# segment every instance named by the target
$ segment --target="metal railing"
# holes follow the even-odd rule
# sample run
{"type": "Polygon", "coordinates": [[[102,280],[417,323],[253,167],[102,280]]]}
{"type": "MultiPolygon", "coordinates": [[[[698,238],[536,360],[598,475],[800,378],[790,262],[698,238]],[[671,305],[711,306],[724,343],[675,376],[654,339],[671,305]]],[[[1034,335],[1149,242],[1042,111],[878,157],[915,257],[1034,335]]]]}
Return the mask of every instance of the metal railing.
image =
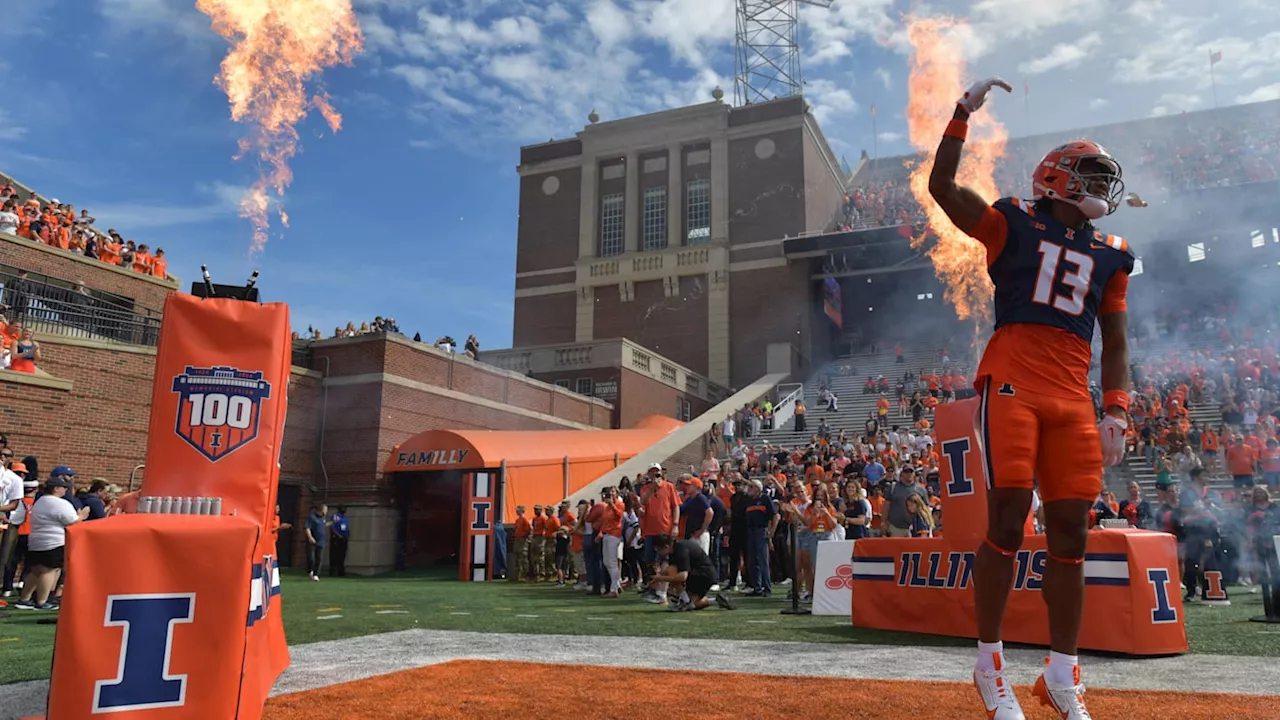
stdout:
{"type": "Polygon", "coordinates": [[[0,270],[0,300],[9,307],[5,313],[10,323],[20,323],[38,333],[147,346],[157,346],[161,321],[160,315],[145,308],[132,308],[121,306],[127,299],[90,290],[78,291],[48,282],[49,278],[40,279],[19,278],[14,274],[0,270]]]}
{"type": "Polygon", "coordinates": [[[774,389],[778,400],[774,403],[773,422],[773,428],[782,428],[795,414],[795,401],[803,399],[804,386],[800,384],[789,384],[780,384],[774,389]]]}

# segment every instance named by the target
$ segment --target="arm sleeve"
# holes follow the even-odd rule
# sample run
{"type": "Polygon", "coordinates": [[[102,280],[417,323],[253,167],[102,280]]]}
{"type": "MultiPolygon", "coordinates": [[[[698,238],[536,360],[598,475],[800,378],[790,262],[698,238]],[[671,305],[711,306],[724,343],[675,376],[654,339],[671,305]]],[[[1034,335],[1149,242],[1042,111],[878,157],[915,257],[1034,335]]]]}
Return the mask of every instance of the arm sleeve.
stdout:
{"type": "Polygon", "coordinates": [[[1099,308],[1099,316],[1127,311],[1127,292],[1129,284],[1129,274],[1123,271],[1115,273],[1109,281],[1104,290],[1099,308]]]}
{"type": "Polygon", "coordinates": [[[994,207],[988,206],[977,225],[967,233],[985,247],[987,252],[987,265],[989,266],[994,263],[1004,249],[1008,234],[1008,223],[1004,215],[994,207]]]}

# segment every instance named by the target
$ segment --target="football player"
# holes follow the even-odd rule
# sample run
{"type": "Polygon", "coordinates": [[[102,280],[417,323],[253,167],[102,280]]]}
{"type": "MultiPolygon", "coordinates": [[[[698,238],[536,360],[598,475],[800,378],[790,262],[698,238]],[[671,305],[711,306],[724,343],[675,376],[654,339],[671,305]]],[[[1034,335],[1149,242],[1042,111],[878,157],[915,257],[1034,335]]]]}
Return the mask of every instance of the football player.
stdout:
{"type": "Polygon", "coordinates": [[[1102,147],[1083,139],[1052,149],[1034,169],[1032,202],[1009,196],[992,204],[955,180],[971,114],[982,107],[993,88],[1012,89],[1005,81],[994,78],[975,83],[960,99],[937,150],[928,186],[931,194],[956,227],[982,243],[995,292],[995,329],[980,364],[975,385],[980,394],[978,426],[989,475],[988,532],[976,558],[974,580],[979,642],[974,681],[992,720],[1021,720],[1025,717],[1006,678],[1001,638],[1003,617],[1036,477],[1042,497],[1048,552],[1042,595],[1047,606],[1051,653],[1033,693],[1066,720],[1088,720],[1076,657],[1084,594],[1083,570],[1090,508],[1100,492],[1103,467],[1118,464],[1123,456],[1129,394],[1126,293],[1135,258],[1122,238],[1103,234],[1091,224],[1113,212],[1124,195],[1120,164],[1102,147]],[[1104,417],[1099,425],[1087,383],[1095,321],[1101,324],[1104,417]]]}

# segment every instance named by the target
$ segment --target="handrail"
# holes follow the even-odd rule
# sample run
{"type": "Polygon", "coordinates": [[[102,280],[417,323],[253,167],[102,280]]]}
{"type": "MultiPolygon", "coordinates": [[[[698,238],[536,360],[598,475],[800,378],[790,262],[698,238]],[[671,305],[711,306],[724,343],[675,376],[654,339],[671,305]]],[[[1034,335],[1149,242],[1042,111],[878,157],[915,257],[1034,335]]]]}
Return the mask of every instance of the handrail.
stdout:
{"type": "Polygon", "coordinates": [[[775,402],[773,412],[773,428],[777,429],[782,427],[791,420],[795,413],[795,404],[797,400],[803,399],[804,385],[788,383],[778,385],[775,390],[779,399],[775,402]]]}
{"type": "MultiPolygon", "coordinates": [[[[19,322],[36,332],[155,347],[158,343],[160,319],[104,305],[91,294],[73,293],[66,300],[39,294],[41,286],[30,287],[24,284],[17,287],[10,280],[0,285],[4,300],[9,306],[9,322],[19,322]]],[[[0,272],[0,280],[7,280],[6,276],[0,272]]]]}

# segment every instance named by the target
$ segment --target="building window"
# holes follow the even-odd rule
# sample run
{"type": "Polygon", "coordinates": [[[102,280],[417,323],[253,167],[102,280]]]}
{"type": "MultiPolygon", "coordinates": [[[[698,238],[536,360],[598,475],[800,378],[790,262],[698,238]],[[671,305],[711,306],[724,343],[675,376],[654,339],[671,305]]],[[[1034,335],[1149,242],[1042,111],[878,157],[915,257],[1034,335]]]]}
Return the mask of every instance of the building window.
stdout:
{"type": "Polygon", "coordinates": [[[570,386],[570,383],[568,379],[558,379],[553,382],[556,386],[567,390],[570,386]]]}
{"type": "Polygon", "coordinates": [[[643,216],[643,251],[654,251],[666,248],[668,244],[667,227],[667,191],[665,186],[649,188],[644,193],[643,216]]]}
{"type": "Polygon", "coordinates": [[[622,254],[624,247],[624,233],[625,195],[620,193],[603,196],[601,203],[600,226],[600,255],[604,257],[622,254]]]}
{"type": "Polygon", "coordinates": [[[686,399],[677,397],[675,403],[675,419],[686,422],[691,421],[691,403],[686,399]]]}
{"type": "Polygon", "coordinates": [[[687,241],[688,245],[707,243],[710,238],[710,181],[705,179],[691,181],[687,183],[686,192],[686,209],[687,241]]]}
{"type": "Polygon", "coordinates": [[[578,378],[576,381],[576,387],[575,389],[578,394],[588,396],[592,395],[593,386],[593,382],[591,378],[578,378]]]}

